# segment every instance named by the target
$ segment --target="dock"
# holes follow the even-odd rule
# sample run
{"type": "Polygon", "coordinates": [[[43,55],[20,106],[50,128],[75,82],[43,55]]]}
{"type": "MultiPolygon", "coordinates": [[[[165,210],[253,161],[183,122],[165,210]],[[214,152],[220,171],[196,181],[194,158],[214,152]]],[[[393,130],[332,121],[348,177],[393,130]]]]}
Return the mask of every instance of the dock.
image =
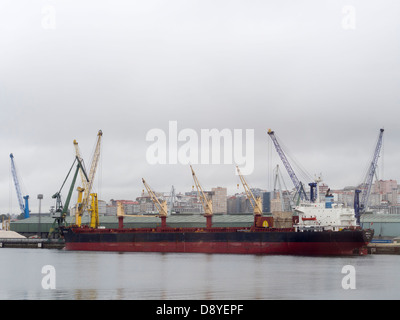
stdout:
{"type": "Polygon", "coordinates": [[[40,239],[18,238],[19,239],[8,238],[0,239],[0,249],[3,248],[31,248],[58,249],[63,249],[66,243],[62,240],[54,239],[40,239]]]}
{"type": "Polygon", "coordinates": [[[400,254],[400,243],[369,243],[367,247],[368,251],[368,254],[389,254],[393,255],[394,254],[400,254]]]}

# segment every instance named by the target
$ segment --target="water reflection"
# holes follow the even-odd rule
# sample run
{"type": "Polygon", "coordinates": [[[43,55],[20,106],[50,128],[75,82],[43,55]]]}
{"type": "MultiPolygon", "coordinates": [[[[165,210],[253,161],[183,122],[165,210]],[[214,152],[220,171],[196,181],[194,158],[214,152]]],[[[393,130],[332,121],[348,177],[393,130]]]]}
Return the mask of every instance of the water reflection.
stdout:
{"type": "Polygon", "coordinates": [[[217,299],[400,299],[400,292],[396,289],[400,283],[400,276],[397,272],[397,266],[400,261],[400,256],[332,257],[261,256],[245,255],[129,253],[75,252],[54,250],[35,250],[34,255],[32,249],[2,249],[0,253],[1,257],[0,270],[0,299],[68,299],[83,300],[110,299],[194,299],[206,300],[217,299]],[[41,267],[48,264],[56,268],[57,286],[55,290],[44,290],[41,286],[41,267]],[[344,275],[341,272],[343,265],[353,265],[357,271],[357,290],[345,290],[340,286],[344,275]]]}

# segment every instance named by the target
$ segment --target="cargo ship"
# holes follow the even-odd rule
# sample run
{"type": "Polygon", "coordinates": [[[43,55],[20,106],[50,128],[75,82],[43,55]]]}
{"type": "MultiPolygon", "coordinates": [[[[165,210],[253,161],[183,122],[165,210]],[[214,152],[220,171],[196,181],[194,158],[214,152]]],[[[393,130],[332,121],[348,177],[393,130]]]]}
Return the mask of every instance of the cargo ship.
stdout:
{"type": "Polygon", "coordinates": [[[137,252],[154,252],[240,254],[321,255],[342,255],[367,254],[366,247],[373,237],[373,230],[363,229],[357,225],[354,213],[354,209],[346,208],[334,203],[332,195],[326,194],[325,201],[321,203],[319,195],[315,201],[301,203],[290,212],[281,212],[280,217],[262,216],[261,199],[254,196],[238,169],[238,172],[254,210],[254,223],[249,227],[212,227],[212,202],[200,186],[192,167],[192,173],[205,214],[206,222],[204,227],[198,228],[185,227],[181,228],[168,227],[167,222],[168,211],[166,201],[159,200],[143,178],[142,180],[148,192],[160,214],[161,224],[153,228],[124,228],[124,213],[121,203],[118,208],[118,228],[105,228],[73,225],[61,227],[61,231],[65,241],[65,249],[70,250],[137,252]]]}
{"type": "Polygon", "coordinates": [[[373,237],[373,231],[359,228],[344,228],[339,231],[302,229],[297,227],[287,228],[259,227],[255,226],[244,228],[231,227],[221,228],[216,227],[206,228],[173,228],[162,226],[154,228],[121,228],[105,229],[85,227],[76,227],[72,226],[62,228],[65,241],[65,249],[70,250],[102,251],[137,252],[164,252],[187,253],[275,254],[302,255],[344,255],[365,254],[367,245],[373,237]]]}
{"type": "Polygon", "coordinates": [[[124,217],[121,213],[118,218],[118,228],[94,228],[86,226],[79,226],[62,227],[66,250],[142,252],[208,253],[255,254],[304,255],[362,255],[367,253],[367,246],[373,237],[373,230],[363,229],[355,224],[354,210],[347,208],[343,208],[338,204],[333,204],[331,197],[326,196],[325,202],[303,203],[295,207],[296,216],[291,212],[282,212],[279,216],[263,216],[259,214],[254,214],[254,224],[250,227],[212,227],[212,215],[206,215],[206,225],[201,228],[176,228],[167,226],[167,215],[160,215],[161,224],[153,228],[124,228],[124,217]]]}

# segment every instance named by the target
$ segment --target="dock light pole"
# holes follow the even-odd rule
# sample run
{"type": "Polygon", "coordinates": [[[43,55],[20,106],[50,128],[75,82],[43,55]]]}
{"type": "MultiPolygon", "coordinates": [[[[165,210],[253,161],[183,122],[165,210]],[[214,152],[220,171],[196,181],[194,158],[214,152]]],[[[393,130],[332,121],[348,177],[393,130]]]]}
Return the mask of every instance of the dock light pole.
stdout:
{"type": "Polygon", "coordinates": [[[41,239],[41,201],[43,198],[43,194],[39,194],[38,193],[37,198],[39,201],[39,213],[38,211],[39,216],[38,231],[38,235],[41,239]]]}

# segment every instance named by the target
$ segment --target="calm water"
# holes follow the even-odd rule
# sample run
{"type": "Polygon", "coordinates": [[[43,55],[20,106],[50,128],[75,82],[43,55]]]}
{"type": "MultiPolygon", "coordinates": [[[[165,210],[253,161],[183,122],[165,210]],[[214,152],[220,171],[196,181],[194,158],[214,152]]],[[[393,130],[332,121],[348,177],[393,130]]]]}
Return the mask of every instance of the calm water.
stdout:
{"type": "Polygon", "coordinates": [[[316,257],[189,254],[129,253],[73,252],[62,250],[36,249],[16,249],[2,248],[0,252],[0,299],[197,299],[237,299],[241,300],[254,299],[400,299],[400,274],[398,270],[400,263],[400,255],[373,255],[361,257],[316,257]],[[347,275],[341,272],[344,265],[353,265],[356,272],[355,282],[356,289],[342,289],[342,279],[347,275]],[[53,265],[55,272],[55,289],[43,289],[41,280],[49,275],[41,273],[44,265],[53,265]]]}

